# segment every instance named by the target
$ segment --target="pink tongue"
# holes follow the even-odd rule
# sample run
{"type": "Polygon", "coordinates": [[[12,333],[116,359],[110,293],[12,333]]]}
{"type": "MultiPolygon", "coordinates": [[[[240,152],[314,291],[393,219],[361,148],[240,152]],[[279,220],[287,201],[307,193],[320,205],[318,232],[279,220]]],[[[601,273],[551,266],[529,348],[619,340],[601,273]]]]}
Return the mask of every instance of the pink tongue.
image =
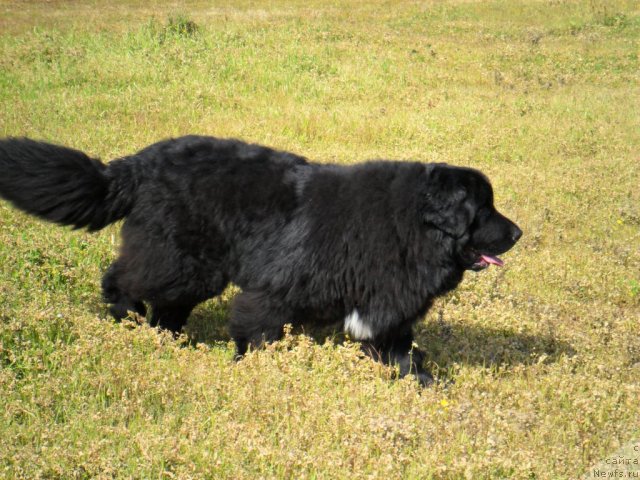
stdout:
{"type": "Polygon", "coordinates": [[[499,258],[494,256],[486,255],[482,254],[484,255],[481,255],[481,259],[485,261],[486,263],[491,264],[502,267],[505,263],[499,258]]]}

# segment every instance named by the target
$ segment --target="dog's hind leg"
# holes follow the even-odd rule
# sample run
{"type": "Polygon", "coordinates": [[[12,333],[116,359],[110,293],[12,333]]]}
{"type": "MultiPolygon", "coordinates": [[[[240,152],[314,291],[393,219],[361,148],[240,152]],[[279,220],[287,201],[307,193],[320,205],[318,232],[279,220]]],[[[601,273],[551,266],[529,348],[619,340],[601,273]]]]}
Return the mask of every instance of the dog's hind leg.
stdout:
{"type": "Polygon", "coordinates": [[[109,311],[116,321],[120,321],[129,315],[129,312],[133,312],[142,316],[146,316],[146,308],[143,302],[134,298],[129,294],[123,291],[118,283],[121,267],[117,260],[109,268],[103,277],[102,282],[103,297],[106,303],[111,304],[109,311]]]}
{"type": "Polygon", "coordinates": [[[292,322],[293,316],[290,311],[279,302],[275,301],[263,292],[245,291],[236,296],[233,303],[231,317],[228,327],[231,336],[236,344],[237,353],[236,358],[243,356],[247,351],[249,347],[257,348],[265,344],[282,338],[284,325],[292,322]]]}

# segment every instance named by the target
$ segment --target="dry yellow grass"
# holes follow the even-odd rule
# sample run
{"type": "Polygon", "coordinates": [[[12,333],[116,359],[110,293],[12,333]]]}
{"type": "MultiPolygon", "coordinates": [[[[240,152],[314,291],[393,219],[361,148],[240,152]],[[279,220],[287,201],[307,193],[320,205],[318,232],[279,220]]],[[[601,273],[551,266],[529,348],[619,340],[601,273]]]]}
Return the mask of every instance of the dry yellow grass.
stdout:
{"type": "Polygon", "coordinates": [[[356,345],[315,342],[297,334],[234,365],[224,326],[232,290],[197,309],[187,328],[191,346],[143,326],[112,324],[100,302],[99,277],[117,250],[117,225],[94,235],[51,227],[0,204],[0,478],[278,478],[573,479],[640,434],[640,106],[639,69],[640,10],[637,1],[505,1],[265,2],[14,2],[0,0],[0,136],[25,135],[67,144],[106,159],[125,154],[161,138],[188,133],[233,136],[293,151],[317,160],[351,163],[377,157],[448,162],[482,168],[494,182],[498,207],[521,224],[526,236],[506,258],[507,267],[469,275],[456,292],[440,300],[417,330],[417,342],[428,351],[433,372],[456,383],[421,391],[412,381],[391,381],[391,372],[359,356],[356,345]]]}

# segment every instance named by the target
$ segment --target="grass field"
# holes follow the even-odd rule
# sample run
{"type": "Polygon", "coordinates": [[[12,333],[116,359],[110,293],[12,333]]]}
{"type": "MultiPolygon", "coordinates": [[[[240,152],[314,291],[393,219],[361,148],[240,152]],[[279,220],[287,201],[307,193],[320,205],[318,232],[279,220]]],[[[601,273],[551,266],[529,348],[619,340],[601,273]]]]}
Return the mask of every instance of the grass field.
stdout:
{"type": "Polygon", "coordinates": [[[317,342],[296,334],[234,365],[225,323],[232,291],[197,308],[187,327],[187,336],[180,342],[137,323],[113,324],[100,300],[100,275],[117,253],[118,224],[93,235],[50,226],[0,204],[0,478],[355,479],[573,479],[640,434],[640,4],[636,1],[599,0],[379,1],[160,2],[156,1],[0,1],[0,136],[28,136],[73,146],[105,160],[126,154],[162,138],[190,133],[237,137],[296,152],[322,162],[354,163],[372,158],[442,161],[481,168],[493,180],[499,208],[520,224],[526,234],[513,251],[504,256],[506,267],[468,275],[457,291],[439,301],[417,329],[417,343],[428,351],[431,370],[454,384],[422,391],[411,381],[393,381],[391,372],[362,357],[353,343],[317,342]]]}

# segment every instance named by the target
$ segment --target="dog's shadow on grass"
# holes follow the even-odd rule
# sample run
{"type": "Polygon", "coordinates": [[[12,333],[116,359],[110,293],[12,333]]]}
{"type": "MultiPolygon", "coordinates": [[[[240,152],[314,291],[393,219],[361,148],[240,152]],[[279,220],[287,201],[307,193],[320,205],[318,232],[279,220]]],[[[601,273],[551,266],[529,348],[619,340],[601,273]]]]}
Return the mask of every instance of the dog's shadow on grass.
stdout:
{"type": "Polygon", "coordinates": [[[447,376],[447,372],[455,365],[483,366],[487,368],[520,365],[528,365],[536,363],[554,363],[562,356],[573,356],[576,352],[572,345],[549,334],[519,332],[511,329],[475,324],[452,324],[439,320],[433,320],[419,326],[416,330],[416,342],[426,353],[426,360],[438,370],[440,375],[447,376]]]}
{"type": "MultiPolygon", "coordinates": [[[[418,325],[415,330],[417,346],[426,352],[426,360],[443,376],[455,365],[469,365],[489,367],[509,366],[542,362],[553,363],[563,355],[571,356],[575,354],[575,349],[568,343],[557,338],[551,334],[529,333],[485,325],[446,322],[441,319],[432,319],[418,325]]],[[[200,342],[212,346],[231,341],[227,330],[227,324],[230,313],[230,300],[215,299],[202,305],[193,312],[184,331],[192,345],[200,342]]],[[[293,333],[301,331],[310,336],[318,343],[324,343],[328,338],[337,343],[344,342],[344,336],[338,325],[324,328],[296,328],[293,333]]]]}

